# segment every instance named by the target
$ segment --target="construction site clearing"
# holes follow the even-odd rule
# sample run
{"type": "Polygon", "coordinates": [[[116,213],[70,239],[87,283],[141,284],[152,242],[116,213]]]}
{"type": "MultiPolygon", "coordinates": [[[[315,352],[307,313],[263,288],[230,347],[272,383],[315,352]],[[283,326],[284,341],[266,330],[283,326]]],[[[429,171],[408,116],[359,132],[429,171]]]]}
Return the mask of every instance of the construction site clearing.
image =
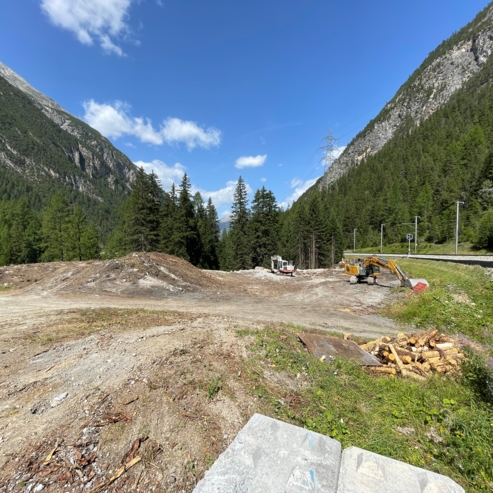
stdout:
{"type": "MultiPolygon", "coordinates": [[[[261,399],[251,393],[242,370],[252,340],[238,335],[241,330],[281,327],[285,324],[347,334],[368,342],[359,346],[379,359],[382,365],[368,370],[387,375],[399,374],[423,380],[432,372],[454,372],[462,355],[455,342],[435,331],[404,337],[405,328],[375,313],[377,308],[409,293],[391,289],[397,285],[393,275],[381,273],[378,285],[351,285],[342,268],[296,271],[295,276],[277,276],[266,269],[230,272],[200,270],[180,258],[158,253],[135,253],[116,260],[21,265],[0,267],[0,491],[153,491],[190,492],[220,453],[224,451],[251,416],[262,409],[261,399]]],[[[282,393],[294,393],[305,384],[302,378],[294,381],[266,367],[262,377],[282,393]]]]}

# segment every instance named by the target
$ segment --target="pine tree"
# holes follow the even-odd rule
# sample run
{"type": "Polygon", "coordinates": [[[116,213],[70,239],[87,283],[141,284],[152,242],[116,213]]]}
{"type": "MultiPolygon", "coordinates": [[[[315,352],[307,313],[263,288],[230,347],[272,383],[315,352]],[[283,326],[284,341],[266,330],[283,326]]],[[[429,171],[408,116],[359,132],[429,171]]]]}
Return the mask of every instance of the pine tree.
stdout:
{"type": "Polygon", "coordinates": [[[486,212],[483,216],[480,223],[477,245],[479,248],[483,248],[493,250],[493,209],[486,212]]]}
{"type": "Polygon", "coordinates": [[[254,266],[263,266],[267,267],[270,263],[270,256],[275,255],[278,249],[279,227],[279,213],[274,194],[263,187],[256,191],[252,203],[252,207],[250,225],[250,230],[252,261],[254,266]]]}
{"type": "Polygon", "coordinates": [[[328,246],[327,244],[328,258],[329,262],[324,262],[328,265],[334,265],[338,263],[342,260],[344,253],[344,235],[341,227],[336,218],[334,214],[330,214],[327,227],[327,236],[328,246]]]}
{"type": "Polygon", "coordinates": [[[72,214],[67,218],[66,223],[65,236],[66,254],[67,260],[77,260],[79,261],[93,259],[99,257],[99,239],[97,230],[94,224],[88,224],[87,219],[81,208],[76,206],[72,214]]]}
{"type": "Polygon", "coordinates": [[[125,226],[130,250],[146,252],[158,249],[159,239],[160,210],[162,199],[162,192],[155,174],[146,175],[142,167],[137,172],[135,184],[126,209],[125,226]]]}
{"type": "Polygon", "coordinates": [[[209,197],[206,209],[205,210],[205,216],[202,222],[202,227],[201,234],[203,253],[202,252],[203,265],[210,269],[218,269],[219,267],[218,249],[220,232],[218,216],[215,208],[210,197],[209,197]]]}
{"type": "Polygon", "coordinates": [[[248,208],[247,190],[244,182],[240,175],[238,180],[234,195],[234,200],[232,206],[232,220],[230,224],[231,246],[232,251],[231,254],[232,269],[236,270],[241,269],[247,269],[251,267],[251,258],[250,247],[249,228],[250,212],[248,208]]]}
{"type": "Polygon", "coordinates": [[[65,197],[58,191],[52,198],[50,202],[43,212],[43,220],[42,231],[44,252],[42,255],[42,261],[61,261],[66,260],[66,247],[65,242],[66,236],[65,231],[67,227],[66,220],[69,215],[69,204],[65,197]]]}
{"type": "Polygon", "coordinates": [[[197,264],[200,258],[199,237],[196,221],[193,202],[190,193],[191,185],[187,174],[184,174],[180,188],[173,235],[171,241],[173,251],[171,253],[195,264],[197,264]]]}
{"type": "Polygon", "coordinates": [[[327,227],[323,211],[322,203],[318,191],[314,191],[309,198],[307,210],[307,225],[306,225],[308,236],[307,235],[308,255],[308,265],[310,269],[314,269],[325,266],[327,258],[327,227]]]}
{"type": "Polygon", "coordinates": [[[307,267],[307,240],[308,232],[307,228],[308,218],[306,203],[305,201],[300,201],[299,203],[295,204],[291,210],[294,216],[292,224],[292,236],[293,240],[295,264],[302,269],[307,267]]]}
{"type": "Polygon", "coordinates": [[[174,235],[174,231],[176,223],[177,207],[177,198],[175,185],[173,182],[170,193],[164,192],[161,210],[160,241],[160,250],[171,255],[175,250],[175,249],[172,243],[174,235]]]}

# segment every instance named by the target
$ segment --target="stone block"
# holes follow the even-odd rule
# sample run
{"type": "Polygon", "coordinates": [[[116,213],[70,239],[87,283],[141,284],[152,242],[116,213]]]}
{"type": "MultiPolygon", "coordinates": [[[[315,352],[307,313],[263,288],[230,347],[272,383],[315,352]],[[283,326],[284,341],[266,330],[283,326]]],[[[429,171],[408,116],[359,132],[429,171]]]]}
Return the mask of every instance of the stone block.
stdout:
{"type": "Polygon", "coordinates": [[[350,447],[343,452],[340,470],[337,493],[382,493],[387,492],[410,493],[465,493],[464,489],[448,477],[383,456],[355,447],[350,447]]]}
{"type": "Polygon", "coordinates": [[[323,435],[255,413],[228,448],[217,460],[194,489],[194,493],[303,493],[307,492],[336,493],[341,453],[341,446],[339,442],[323,435]]]}

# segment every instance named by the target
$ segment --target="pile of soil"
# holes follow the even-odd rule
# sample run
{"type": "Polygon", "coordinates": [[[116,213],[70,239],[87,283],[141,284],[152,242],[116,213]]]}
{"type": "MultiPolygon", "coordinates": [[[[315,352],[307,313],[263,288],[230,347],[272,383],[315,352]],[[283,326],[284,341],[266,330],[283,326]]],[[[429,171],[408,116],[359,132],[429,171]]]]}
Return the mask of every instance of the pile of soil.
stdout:
{"type": "Polygon", "coordinates": [[[28,289],[35,292],[105,294],[112,294],[128,296],[165,297],[187,292],[197,291],[201,288],[213,288],[220,282],[214,276],[195,267],[185,260],[166,254],[154,252],[150,253],[132,253],[122,258],[102,261],[56,262],[40,264],[8,266],[0,269],[0,285],[28,289]]]}

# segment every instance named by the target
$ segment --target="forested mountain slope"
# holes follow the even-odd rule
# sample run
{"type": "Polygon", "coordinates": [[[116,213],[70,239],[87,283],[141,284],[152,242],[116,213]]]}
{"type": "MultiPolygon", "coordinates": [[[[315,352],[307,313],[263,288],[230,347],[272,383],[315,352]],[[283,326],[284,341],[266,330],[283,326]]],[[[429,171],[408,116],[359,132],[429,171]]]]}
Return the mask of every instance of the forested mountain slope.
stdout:
{"type": "Polygon", "coordinates": [[[493,50],[493,4],[489,4],[475,19],[436,48],[401,87],[393,98],[371,122],[352,140],[343,153],[332,165],[317,185],[322,188],[330,185],[354,167],[358,166],[368,157],[376,154],[399,130],[408,125],[408,120],[412,120],[417,125],[426,120],[449,101],[453,94],[483,69],[493,50]]]}
{"type": "Polygon", "coordinates": [[[359,247],[379,244],[380,224],[385,223],[385,240],[390,243],[401,241],[405,233],[414,229],[401,225],[407,222],[414,222],[414,216],[421,216],[419,225],[420,237],[432,242],[442,242],[454,238],[456,201],[464,201],[460,230],[461,240],[468,240],[487,248],[493,248],[493,56],[479,70],[467,83],[450,97],[449,101],[419,125],[409,116],[395,134],[379,152],[366,158],[358,167],[349,169],[342,177],[320,192],[325,205],[348,233],[357,227],[359,247]]]}
{"type": "Polygon", "coordinates": [[[9,200],[27,197],[31,205],[38,208],[46,204],[56,191],[62,192],[72,204],[77,204],[98,223],[104,234],[112,229],[114,213],[130,193],[132,183],[135,179],[136,167],[128,158],[95,130],[65,111],[55,102],[37,91],[5,65],[0,64],[0,200],[9,200]]]}

